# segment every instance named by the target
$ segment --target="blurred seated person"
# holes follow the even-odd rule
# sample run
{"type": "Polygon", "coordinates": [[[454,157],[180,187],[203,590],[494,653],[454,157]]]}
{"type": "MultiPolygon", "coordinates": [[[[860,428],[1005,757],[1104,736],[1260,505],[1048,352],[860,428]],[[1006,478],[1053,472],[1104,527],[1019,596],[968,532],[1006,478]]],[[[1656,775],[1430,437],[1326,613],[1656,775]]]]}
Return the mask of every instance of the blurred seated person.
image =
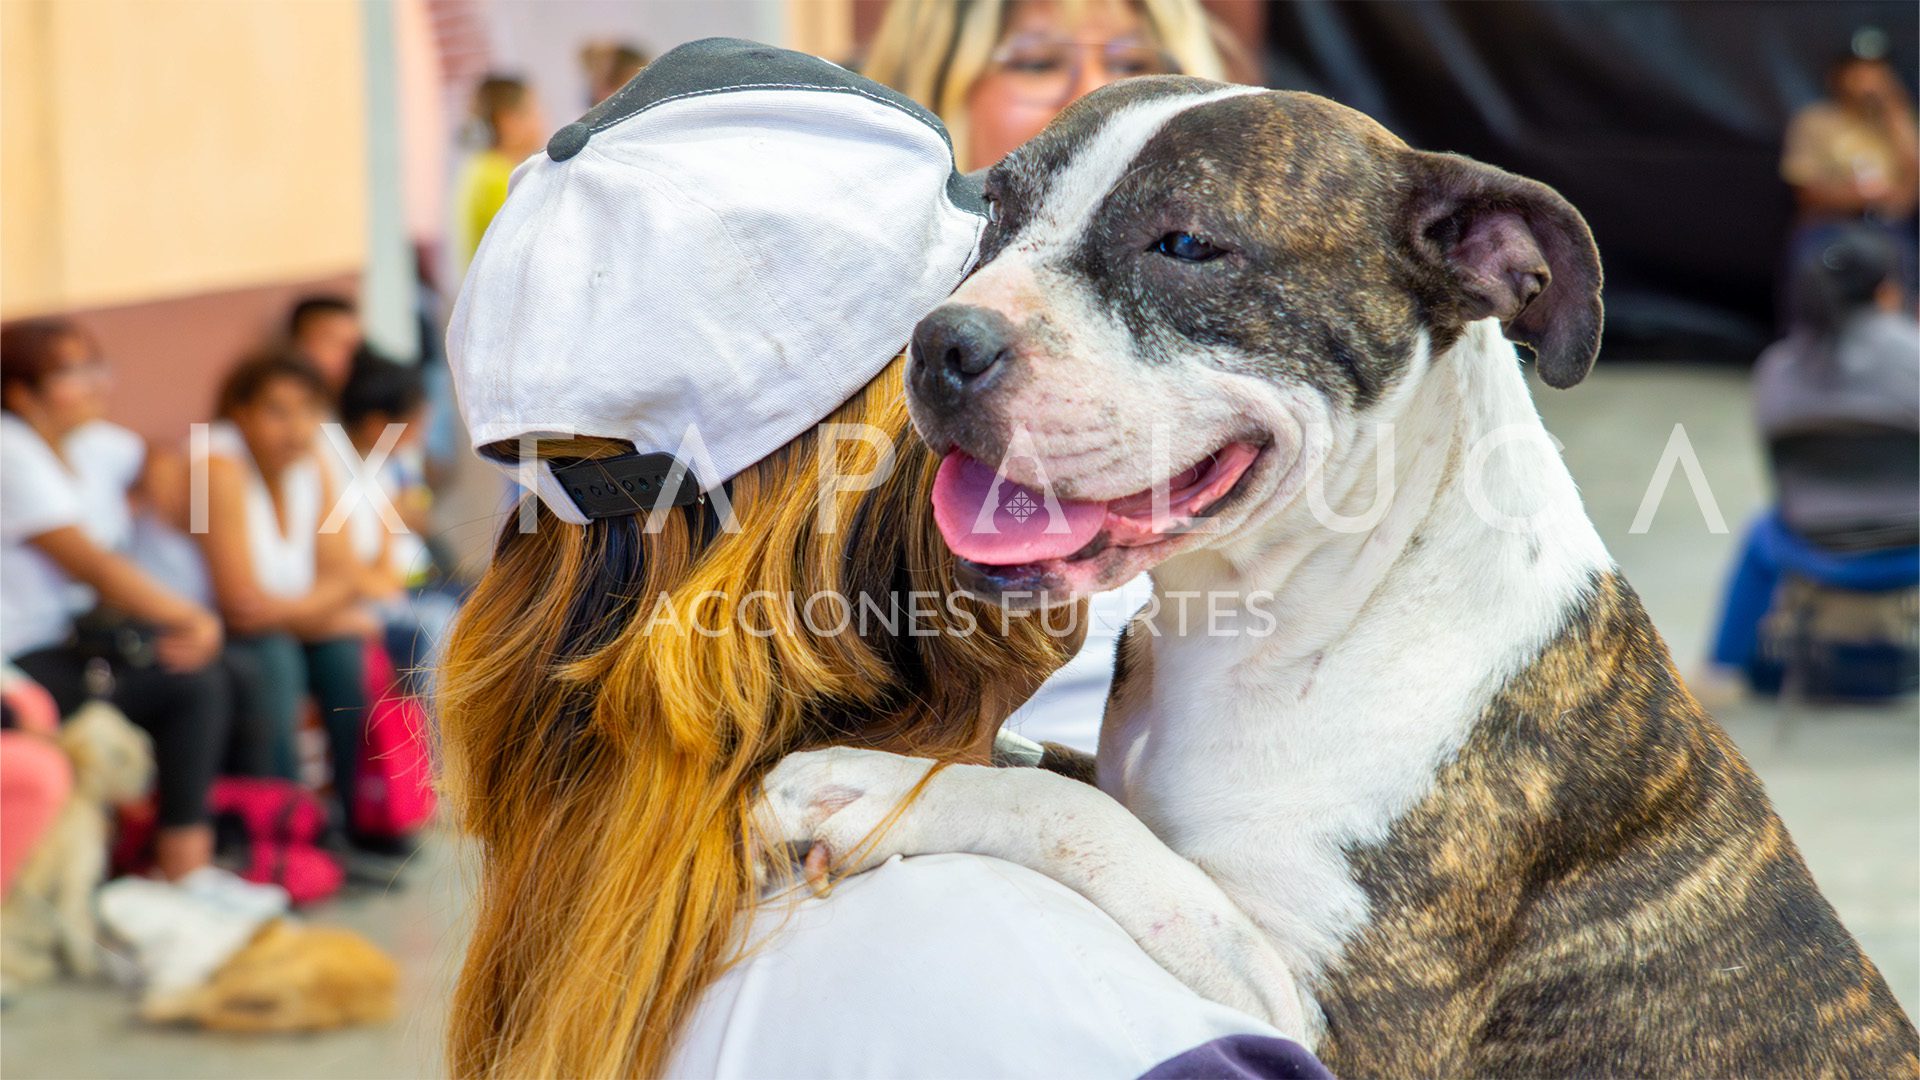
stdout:
{"type": "Polygon", "coordinates": [[[631,43],[607,40],[589,41],[580,49],[580,64],[587,78],[589,91],[588,108],[597,105],[618,91],[650,62],[650,58],[644,50],[631,43]]]}
{"type": "MultiPolygon", "coordinates": [[[[888,8],[862,73],[909,95],[937,113],[950,131],[961,169],[988,168],[1037,134],[1075,99],[1130,75],[1181,73],[1222,80],[1226,69],[1219,32],[1197,0],[1083,0],[1077,4],[1049,0],[895,0],[888,8]]],[[[1093,597],[1087,610],[1085,644],[1007,723],[1027,738],[1061,743],[1090,753],[1097,749],[1098,727],[1111,682],[1117,637],[1152,594],[1150,580],[1144,574],[1122,587],[1093,597]]]]}
{"type": "Polygon", "coordinates": [[[398,364],[363,352],[341,392],[338,414],[354,451],[366,464],[380,458],[373,476],[380,492],[357,499],[348,522],[355,556],[370,568],[370,582],[380,590],[374,597],[375,613],[384,625],[387,651],[416,693],[425,691],[424,677],[457,607],[457,597],[435,586],[434,560],[425,541],[432,496],[424,481],[422,453],[426,399],[422,373],[417,366],[398,364]],[[375,502],[384,497],[403,530],[390,530],[375,502]]]}
{"type": "Polygon", "coordinates": [[[1071,102],[1100,87],[1126,77],[1159,74],[1184,74],[1219,80],[1226,77],[1215,26],[1197,0],[930,0],[895,0],[888,7],[861,73],[908,95],[937,114],[950,131],[959,168],[970,171],[990,167],[1038,133],[1071,102]]]}
{"type": "Polygon", "coordinates": [[[109,369],[93,338],[74,322],[55,317],[0,327],[0,590],[0,645],[6,659],[47,691],[62,716],[71,715],[101,690],[98,673],[110,674],[107,699],[154,740],[158,804],[157,869],[163,877],[209,895],[254,888],[210,866],[215,840],[206,800],[235,730],[232,685],[220,660],[223,629],[214,613],[143,570],[124,554],[131,528],[128,493],[141,471],[144,447],[137,436],[104,420],[109,369]]]}
{"type": "MultiPolygon", "coordinates": [[[[1793,327],[1788,336],[1762,353],[1754,373],[1755,414],[1762,435],[1771,443],[1796,434],[1868,425],[1912,433],[1920,430],[1920,325],[1902,302],[1896,246],[1880,231],[1857,227],[1841,231],[1809,257],[1797,274],[1793,327]]],[[[1813,490],[1779,490],[1780,501],[1828,503],[1825,514],[1837,519],[1900,515],[1912,509],[1913,491],[1895,492],[1899,500],[1887,504],[1888,493],[1850,488],[1829,493],[1813,490]],[[1847,499],[1873,499],[1869,505],[1846,506],[1847,499]]],[[[1775,476],[1776,484],[1818,483],[1814,480],[1775,476]]]]}
{"type": "Polygon", "coordinates": [[[1805,260],[1795,276],[1793,326],[1787,337],[1763,352],[1754,372],[1756,421],[1769,447],[1776,506],[1752,526],[1734,576],[1713,657],[1716,664],[1752,672],[1762,656],[1762,622],[1778,601],[1783,580],[1790,577],[1855,594],[1890,593],[1920,585],[1920,580],[1920,440],[1920,327],[1902,300],[1896,247],[1878,230],[1856,227],[1842,230],[1805,260]]]}
{"type": "Polygon", "coordinates": [[[470,120],[480,147],[462,166],[455,193],[452,241],[459,273],[463,275],[487,228],[505,200],[510,176],[519,163],[543,149],[548,135],[538,102],[530,85],[515,76],[489,75],[477,85],[472,99],[470,120]]]}
{"type": "Polygon", "coordinates": [[[1920,178],[1920,135],[1910,97],[1890,64],[1880,54],[1885,41],[1862,33],[1872,52],[1843,54],[1827,72],[1828,97],[1804,107],[1792,120],[1785,137],[1781,174],[1794,190],[1800,214],[1788,266],[1800,267],[1811,252],[1826,245],[1841,227],[1864,223],[1883,231],[1896,246],[1898,281],[1911,304],[1916,282],[1915,208],[1920,178]]]}
{"type": "Polygon", "coordinates": [[[344,823],[350,784],[359,760],[368,706],[363,681],[365,643],[382,632],[365,601],[385,589],[384,581],[355,561],[347,529],[322,529],[340,493],[316,451],[320,427],[331,406],[330,390],[321,372],[303,356],[275,350],[244,361],[229,374],[219,394],[218,421],[210,426],[206,460],[206,530],[199,537],[233,649],[247,656],[261,683],[262,709],[272,737],[274,772],[287,779],[300,780],[296,738],[302,700],[311,693],[323,718],[344,823]]]}
{"type": "Polygon", "coordinates": [[[337,392],[349,376],[355,357],[362,348],[364,336],[357,309],[352,301],[343,296],[331,294],[318,294],[305,297],[296,302],[289,314],[287,325],[287,340],[294,350],[313,363],[321,372],[332,391],[337,392]]]}

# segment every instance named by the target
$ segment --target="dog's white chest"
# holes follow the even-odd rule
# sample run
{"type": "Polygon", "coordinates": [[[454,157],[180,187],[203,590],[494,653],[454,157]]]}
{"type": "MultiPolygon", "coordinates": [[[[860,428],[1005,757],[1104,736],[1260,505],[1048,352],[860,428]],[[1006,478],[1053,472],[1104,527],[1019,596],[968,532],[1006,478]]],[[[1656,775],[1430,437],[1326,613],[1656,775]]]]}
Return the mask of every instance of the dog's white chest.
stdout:
{"type": "Polygon", "coordinates": [[[1441,764],[1457,750],[1489,689],[1482,679],[1438,677],[1438,662],[1452,641],[1414,655],[1389,679],[1356,663],[1343,649],[1276,665],[1252,649],[1222,665],[1223,642],[1157,642],[1149,692],[1109,717],[1100,757],[1121,763],[1112,792],[1174,849],[1200,865],[1268,932],[1295,972],[1309,982],[1338,956],[1343,943],[1368,921],[1367,898],[1348,865],[1347,850],[1384,841],[1394,821],[1426,795],[1441,764]]]}

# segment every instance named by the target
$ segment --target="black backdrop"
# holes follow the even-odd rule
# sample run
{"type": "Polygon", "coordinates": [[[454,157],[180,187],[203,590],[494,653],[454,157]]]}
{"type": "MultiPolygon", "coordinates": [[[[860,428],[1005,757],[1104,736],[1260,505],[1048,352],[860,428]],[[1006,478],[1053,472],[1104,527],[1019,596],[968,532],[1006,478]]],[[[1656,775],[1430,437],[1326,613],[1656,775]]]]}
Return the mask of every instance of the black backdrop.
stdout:
{"type": "Polygon", "coordinates": [[[1680,0],[1308,0],[1269,7],[1267,61],[1270,85],[1320,92],[1368,113],[1419,148],[1461,152],[1554,185],[1586,215],[1598,239],[1606,274],[1609,355],[1750,360],[1773,333],[1775,284],[1792,210],[1790,193],[1778,176],[1779,141],[1792,112],[1823,94],[1824,70],[1864,24],[1886,31],[1893,61],[1912,91],[1920,5],[1850,0],[1680,0]]]}

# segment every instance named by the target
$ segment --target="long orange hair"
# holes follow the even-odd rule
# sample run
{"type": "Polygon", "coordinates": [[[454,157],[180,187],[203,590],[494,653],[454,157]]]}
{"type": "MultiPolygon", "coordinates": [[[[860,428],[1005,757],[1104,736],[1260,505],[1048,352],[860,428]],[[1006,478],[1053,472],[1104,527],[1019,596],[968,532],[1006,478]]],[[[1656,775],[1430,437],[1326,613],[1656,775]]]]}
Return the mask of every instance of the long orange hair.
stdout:
{"type": "MultiPolygon", "coordinates": [[[[1065,647],[1036,620],[1007,617],[952,595],[951,562],[929,518],[933,456],[907,431],[899,360],[827,420],[884,431],[897,459],[889,478],[871,491],[821,493],[822,441],[816,428],[737,476],[730,487],[738,528],[703,544],[696,521],[676,514],[647,534],[644,514],[569,527],[541,509],[532,532],[508,526],[451,636],[439,686],[446,791],[459,823],[480,844],[477,921],[453,1002],[447,1051],[457,1077],[656,1077],[666,1068],[674,1036],[707,984],[738,956],[758,892],[748,827],[761,776],[789,752],[828,744],[910,746],[932,758],[953,757],[971,747],[1065,658],[1065,647]],[[770,608],[750,629],[736,622],[737,601],[751,594],[804,598],[825,594],[895,612],[913,590],[945,598],[919,607],[918,635],[894,634],[879,620],[823,634],[770,608]],[[831,500],[837,530],[822,529],[819,501],[831,500]]],[[[872,442],[835,440],[838,476],[867,476],[883,451],[872,442]]],[[[598,439],[540,444],[544,457],[593,457],[626,449],[598,439]]]]}

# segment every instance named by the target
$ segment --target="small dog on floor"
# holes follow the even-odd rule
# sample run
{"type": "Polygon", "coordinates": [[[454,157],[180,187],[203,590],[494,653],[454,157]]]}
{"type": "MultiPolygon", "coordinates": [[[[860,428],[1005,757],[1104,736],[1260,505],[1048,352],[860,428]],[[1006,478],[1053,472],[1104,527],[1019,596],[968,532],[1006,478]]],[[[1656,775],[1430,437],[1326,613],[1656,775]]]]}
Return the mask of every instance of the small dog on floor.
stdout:
{"type": "Polygon", "coordinates": [[[345,930],[296,924],[283,918],[268,921],[240,951],[227,960],[204,983],[182,990],[150,994],[141,1007],[141,1017],[151,1022],[191,1024],[211,1030],[252,1033],[318,1031],[387,1021],[394,1015],[399,972],[393,960],[367,940],[345,930]]]}
{"type": "Polygon", "coordinates": [[[62,964],[73,974],[89,978],[98,972],[97,938],[92,896],[107,872],[113,808],[143,795],[153,779],[154,761],[150,738],[110,704],[97,700],[85,706],[62,725],[56,740],[73,764],[74,781],[70,798],[23,866],[0,915],[0,971],[9,983],[29,983],[49,978],[62,964]]]}

